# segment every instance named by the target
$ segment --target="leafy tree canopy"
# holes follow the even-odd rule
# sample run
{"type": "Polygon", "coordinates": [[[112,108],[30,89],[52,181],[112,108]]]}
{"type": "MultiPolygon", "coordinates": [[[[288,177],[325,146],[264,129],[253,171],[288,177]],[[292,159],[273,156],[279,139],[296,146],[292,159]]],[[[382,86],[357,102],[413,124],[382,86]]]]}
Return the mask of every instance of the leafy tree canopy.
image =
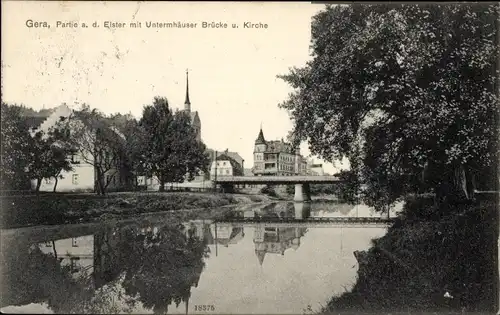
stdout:
{"type": "Polygon", "coordinates": [[[354,4],[342,6],[329,6],[312,19],[312,59],[304,68],[292,68],[289,74],[279,76],[296,90],[279,106],[289,111],[294,122],[293,135],[296,141],[308,140],[312,153],[331,161],[345,156],[349,158],[353,170],[368,184],[367,201],[381,200],[392,201],[421,185],[420,176],[427,169],[434,169],[428,185],[437,187],[461,171],[481,170],[495,164],[498,105],[496,93],[498,46],[496,40],[499,6],[490,4],[430,5],[377,5],[354,4]]]}

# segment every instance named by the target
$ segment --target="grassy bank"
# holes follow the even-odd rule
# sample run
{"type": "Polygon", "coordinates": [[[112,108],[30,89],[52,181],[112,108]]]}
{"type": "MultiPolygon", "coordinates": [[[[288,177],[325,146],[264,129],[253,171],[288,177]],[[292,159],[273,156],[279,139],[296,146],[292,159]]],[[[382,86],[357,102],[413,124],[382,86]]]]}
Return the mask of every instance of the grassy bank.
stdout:
{"type": "Polygon", "coordinates": [[[386,235],[373,241],[372,248],[367,251],[357,253],[359,267],[357,280],[351,291],[332,298],[322,312],[333,313],[354,311],[387,312],[449,311],[486,312],[494,311],[494,302],[496,298],[496,276],[497,242],[495,223],[496,202],[486,202],[454,205],[443,209],[432,209],[431,203],[417,199],[406,203],[403,214],[388,231],[386,235]]]}
{"type": "Polygon", "coordinates": [[[208,209],[243,203],[261,202],[268,199],[264,196],[199,193],[178,192],[160,193],[145,193],[136,192],[132,193],[120,193],[110,194],[104,197],[90,194],[69,195],[63,194],[51,194],[36,196],[10,196],[1,198],[1,218],[2,228],[8,228],[47,224],[60,224],[86,222],[99,218],[107,218],[111,216],[118,216],[123,217],[145,213],[152,213],[171,210],[208,209]]]}

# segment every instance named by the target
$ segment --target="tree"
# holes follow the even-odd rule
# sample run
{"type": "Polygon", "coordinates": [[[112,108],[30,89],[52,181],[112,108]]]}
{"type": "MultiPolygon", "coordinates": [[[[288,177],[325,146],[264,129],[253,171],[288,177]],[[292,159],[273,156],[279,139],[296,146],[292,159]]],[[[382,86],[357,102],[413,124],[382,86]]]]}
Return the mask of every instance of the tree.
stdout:
{"type": "Polygon", "coordinates": [[[184,165],[180,165],[179,169],[182,169],[184,173],[175,178],[174,182],[183,182],[185,178],[189,181],[193,180],[195,176],[199,175],[201,171],[208,172],[209,162],[209,157],[206,153],[206,146],[201,142],[197,141],[195,131],[191,124],[191,120],[188,114],[183,111],[177,111],[174,115],[174,119],[172,127],[173,138],[177,139],[178,143],[183,144],[174,151],[176,156],[180,161],[184,161],[184,165]]]}
{"type": "Polygon", "coordinates": [[[126,140],[122,134],[118,131],[104,115],[96,109],[90,109],[89,105],[84,105],[81,110],[75,111],[74,115],[71,119],[71,136],[74,149],[80,152],[82,160],[95,167],[96,181],[95,186],[97,194],[105,195],[108,186],[119,172],[121,166],[126,140]]]}
{"type": "Polygon", "coordinates": [[[166,98],[155,97],[152,105],[145,106],[143,110],[143,114],[139,124],[143,128],[144,142],[143,152],[142,156],[144,160],[143,164],[148,176],[156,176],[160,184],[160,191],[164,191],[165,182],[183,182],[186,176],[191,180],[201,170],[206,170],[208,167],[208,158],[205,154],[205,147],[203,143],[196,141],[196,133],[191,125],[189,116],[183,112],[177,112],[174,114],[169,107],[168,102],[166,98]]]}
{"type": "Polygon", "coordinates": [[[1,189],[15,190],[28,188],[29,182],[29,178],[25,170],[29,162],[30,136],[27,125],[21,114],[21,107],[19,106],[1,103],[1,144],[1,189]]]}
{"type": "Polygon", "coordinates": [[[47,133],[39,131],[34,134],[30,140],[29,161],[27,167],[27,171],[31,179],[36,179],[37,182],[35,191],[38,193],[43,179],[48,178],[54,178],[55,182],[53,192],[56,191],[58,180],[62,177],[61,173],[64,171],[71,171],[73,168],[67,157],[74,152],[70,142],[70,137],[69,128],[66,119],[62,118],[55,125],[49,129],[47,133]]]}
{"type": "Polygon", "coordinates": [[[137,175],[142,175],[145,173],[144,164],[145,159],[144,156],[144,150],[145,136],[143,128],[139,127],[139,123],[131,114],[123,115],[118,113],[111,116],[110,120],[115,127],[124,135],[126,139],[123,150],[123,167],[127,177],[132,179],[135,188],[137,188],[137,175]]]}
{"type": "Polygon", "coordinates": [[[380,209],[411,192],[431,190],[435,192],[438,202],[451,197],[470,198],[474,185],[474,178],[494,171],[497,153],[498,112],[497,85],[498,73],[496,63],[499,48],[496,40],[499,6],[490,4],[430,5],[374,5],[355,4],[328,7],[314,17],[312,25],[312,59],[304,68],[292,68],[289,74],[280,76],[296,90],[279,106],[289,111],[294,122],[294,139],[309,141],[311,152],[331,161],[345,157],[350,160],[352,170],[366,188],[363,192],[364,201],[380,209]]]}

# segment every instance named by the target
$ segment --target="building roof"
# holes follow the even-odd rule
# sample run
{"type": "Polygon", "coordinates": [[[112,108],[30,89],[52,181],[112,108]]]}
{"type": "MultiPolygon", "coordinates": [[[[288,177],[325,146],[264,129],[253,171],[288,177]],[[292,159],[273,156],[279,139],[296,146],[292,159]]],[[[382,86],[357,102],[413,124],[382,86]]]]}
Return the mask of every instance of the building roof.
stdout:
{"type": "Polygon", "coordinates": [[[26,125],[27,125],[30,130],[38,129],[42,123],[56,111],[58,107],[54,107],[56,108],[46,109],[41,110],[38,112],[36,112],[30,108],[22,108],[22,115],[24,116],[26,125]]]}
{"type": "MultiPolygon", "coordinates": [[[[225,151],[217,151],[217,156],[225,155],[232,158],[242,166],[243,166],[244,159],[236,152],[229,151],[227,148],[225,151]]],[[[211,149],[207,149],[206,151],[209,155],[210,160],[214,160],[215,150],[211,149]]]]}
{"type": "Polygon", "coordinates": [[[266,252],[265,250],[255,250],[255,252],[258,258],[259,262],[260,265],[262,266],[265,256],[266,252]]]}
{"type": "Polygon", "coordinates": [[[275,140],[271,141],[267,142],[266,152],[273,153],[277,153],[284,152],[292,154],[294,154],[294,151],[292,147],[289,143],[287,143],[282,140],[275,140]]]}
{"type": "Polygon", "coordinates": [[[26,124],[30,130],[37,129],[47,118],[48,117],[38,116],[26,116],[25,119],[26,124]]]}
{"type": "Polygon", "coordinates": [[[262,128],[261,128],[257,138],[255,141],[255,143],[256,145],[261,144],[266,144],[266,141],[263,134],[262,128]]]}

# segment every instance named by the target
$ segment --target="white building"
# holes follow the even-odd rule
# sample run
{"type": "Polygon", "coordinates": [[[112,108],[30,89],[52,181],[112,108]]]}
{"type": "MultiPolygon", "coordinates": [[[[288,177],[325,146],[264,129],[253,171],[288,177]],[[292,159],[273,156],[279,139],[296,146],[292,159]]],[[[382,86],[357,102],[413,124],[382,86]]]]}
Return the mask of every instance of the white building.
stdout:
{"type": "Polygon", "coordinates": [[[87,276],[93,273],[94,263],[94,236],[92,235],[81,236],[81,237],[56,240],[53,242],[42,243],[38,245],[41,251],[46,254],[50,254],[56,257],[60,262],[62,266],[69,266],[74,278],[77,278],[81,276],[87,276]]]}
{"type": "MultiPolygon", "coordinates": [[[[94,160],[94,153],[88,151],[94,148],[81,148],[68,158],[71,163],[73,170],[69,171],[62,171],[57,181],[56,191],[66,192],[89,191],[94,191],[96,182],[96,172],[94,160]]],[[[75,112],[66,105],[61,105],[53,110],[53,112],[47,117],[37,117],[37,120],[32,117],[26,117],[27,123],[31,122],[30,131],[32,136],[41,131],[45,134],[59,122],[62,118],[69,122],[70,132],[72,128],[82,128],[82,122],[75,113],[75,112]]],[[[105,184],[107,184],[107,189],[112,190],[121,188],[126,185],[126,180],[120,172],[120,166],[118,162],[116,167],[108,170],[104,177],[105,184]]],[[[39,191],[53,191],[56,184],[56,178],[43,178],[39,191]]],[[[121,138],[120,140],[126,141],[123,135],[118,132],[115,128],[111,128],[116,135],[121,138]]],[[[31,179],[31,186],[34,190],[37,184],[37,179],[31,179]]]]}

